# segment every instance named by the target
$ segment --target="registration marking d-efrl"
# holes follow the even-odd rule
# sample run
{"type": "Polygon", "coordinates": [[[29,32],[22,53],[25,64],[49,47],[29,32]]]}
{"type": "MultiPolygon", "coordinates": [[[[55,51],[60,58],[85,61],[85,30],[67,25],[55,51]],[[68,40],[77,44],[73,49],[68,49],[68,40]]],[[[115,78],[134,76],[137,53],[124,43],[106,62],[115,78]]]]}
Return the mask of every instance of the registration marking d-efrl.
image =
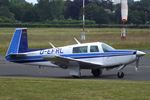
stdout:
{"type": "Polygon", "coordinates": [[[62,54],[63,53],[62,49],[58,48],[54,49],[41,50],[40,53],[41,55],[46,54],[62,54]]]}

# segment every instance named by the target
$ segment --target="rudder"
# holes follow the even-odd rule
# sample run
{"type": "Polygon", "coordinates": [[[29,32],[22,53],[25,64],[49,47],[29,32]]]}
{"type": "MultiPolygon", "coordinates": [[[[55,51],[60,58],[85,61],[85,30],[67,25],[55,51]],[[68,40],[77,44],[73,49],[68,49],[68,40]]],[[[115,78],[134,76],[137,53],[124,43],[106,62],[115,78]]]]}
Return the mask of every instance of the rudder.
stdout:
{"type": "Polygon", "coordinates": [[[28,50],[28,42],[27,33],[27,29],[25,28],[17,28],[12,38],[11,42],[7,51],[7,54],[5,55],[20,53],[27,52],[28,50]]]}

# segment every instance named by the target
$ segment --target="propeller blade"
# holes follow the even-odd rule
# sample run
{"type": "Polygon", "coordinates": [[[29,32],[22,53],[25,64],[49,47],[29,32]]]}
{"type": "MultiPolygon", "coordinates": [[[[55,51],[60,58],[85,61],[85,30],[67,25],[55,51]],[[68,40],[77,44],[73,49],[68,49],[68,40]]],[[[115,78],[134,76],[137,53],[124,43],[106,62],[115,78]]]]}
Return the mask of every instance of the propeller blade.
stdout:
{"type": "Polygon", "coordinates": [[[136,65],[135,70],[138,71],[139,65],[139,57],[137,57],[136,61],[136,65]]]}

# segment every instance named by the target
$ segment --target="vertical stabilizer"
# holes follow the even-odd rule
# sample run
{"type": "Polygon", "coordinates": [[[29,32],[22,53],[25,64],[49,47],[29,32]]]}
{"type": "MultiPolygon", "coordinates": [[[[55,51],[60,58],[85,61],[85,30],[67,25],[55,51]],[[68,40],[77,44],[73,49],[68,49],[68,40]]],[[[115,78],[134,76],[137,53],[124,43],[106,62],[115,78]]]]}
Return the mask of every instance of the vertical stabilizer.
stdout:
{"type": "Polygon", "coordinates": [[[25,28],[17,28],[12,38],[11,42],[7,51],[7,54],[5,55],[20,53],[27,52],[28,50],[28,42],[27,33],[27,29],[25,28]]]}

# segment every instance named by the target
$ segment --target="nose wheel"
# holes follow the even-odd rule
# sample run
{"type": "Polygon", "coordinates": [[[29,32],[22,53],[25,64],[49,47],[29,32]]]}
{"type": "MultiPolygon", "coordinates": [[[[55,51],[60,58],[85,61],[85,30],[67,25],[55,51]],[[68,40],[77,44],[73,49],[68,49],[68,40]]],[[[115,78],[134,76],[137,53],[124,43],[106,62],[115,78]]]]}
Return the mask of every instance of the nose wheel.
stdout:
{"type": "Polygon", "coordinates": [[[122,72],[118,72],[117,75],[117,77],[121,79],[122,78],[124,78],[124,73],[122,72]]]}

